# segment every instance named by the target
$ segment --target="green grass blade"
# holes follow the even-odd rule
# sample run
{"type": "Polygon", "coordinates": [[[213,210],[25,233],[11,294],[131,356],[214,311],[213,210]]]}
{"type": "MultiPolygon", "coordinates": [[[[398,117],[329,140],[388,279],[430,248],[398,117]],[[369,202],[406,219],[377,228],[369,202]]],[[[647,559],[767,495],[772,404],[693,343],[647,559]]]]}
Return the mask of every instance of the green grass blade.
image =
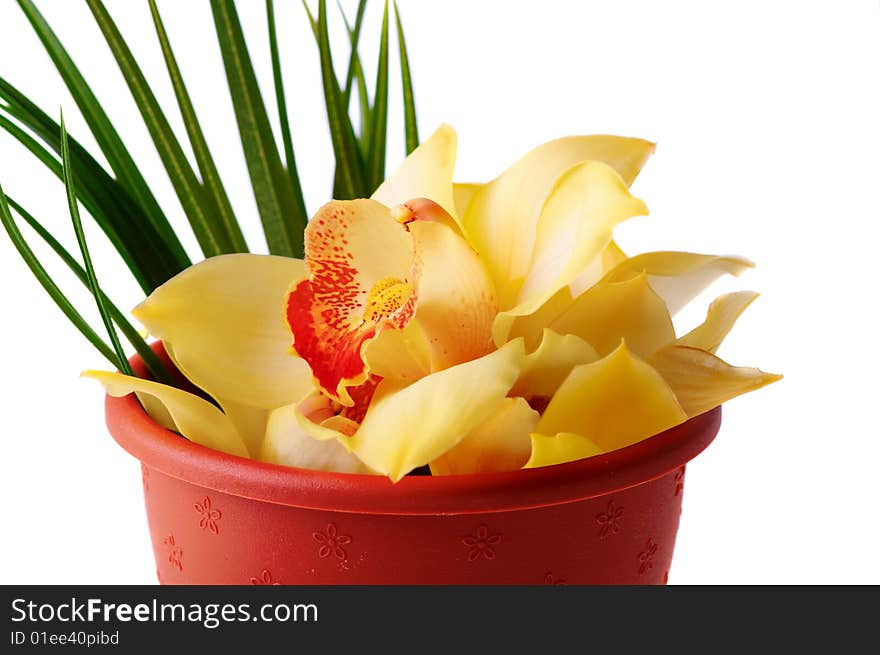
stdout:
{"type": "Polygon", "coordinates": [[[404,104],[404,113],[406,150],[407,156],[419,146],[419,139],[416,114],[412,81],[408,55],[399,9],[395,0],[394,4],[399,50],[399,55],[401,70],[403,100],[404,104]]]}
{"type": "MultiPolygon", "coordinates": [[[[145,293],[149,293],[185,267],[172,259],[170,253],[162,249],[162,242],[150,229],[150,224],[142,216],[139,209],[125,194],[124,190],[94,162],[94,170],[90,168],[87,154],[78,156],[71,141],[71,155],[74,166],[81,166],[76,175],[82,203],[107,236],[145,293]]],[[[0,127],[18,141],[63,182],[63,171],[60,161],[43,146],[16,124],[0,114],[0,127]]],[[[8,115],[18,118],[17,110],[7,107],[8,115]]]]}
{"type": "Polygon", "coordinates": [[[359,41],[367,0],[360,0],[358,6],[354,26],[351,27],[341,6],[337,0],[338,5],[350,37],[351,49],[346,77],[343,102],[345,107],[349,107],[352,90],[354,81],[356,68],[360,67],[360,60],[358,52],[359,41]]]}
{"type": "Polygon", "coordinates": [[[85,0],[102,32],[124,77],[180,202],[205,256],[209,257],[235,251],[230,238],[206,199],[203,189],[142,72],[113,20],[100,0],[85,0]]]}
{"type": "Polygon", "coordinates": [[[333,66],[327,22],[326,0],[319,0],[318,23],[318,45],[320,57],[322,78],[329,126],[337,165],[339,198],[346,199],[368,196],[365,168],[347,109],[343,104],[343,98],[333,66]]]}
{"type": "Polygon", "coordinates": [[[270,252],[278,255],[301,256],[303,251],[303,235],[301,227],[308,218],[296,213],[294,195],[291,184],[282,164],[256,78],[233,0],[211,0],[212,13],[247,164],[257,204],[270,252]]]}
{"type": "Polygon", "coordinates": [[[118,362],[117,366],[119,370],[127,375],[135,375],[122,348],[110,315],[103,301],[104,295],[99,286],[88,248],[79,212],[70,161],[69,149],[63,114],[60,121],[62,148],[62,161],[64,172],[66,192],[70,214],[88,278],[90,290],[94,298],[103,323],[108,334],[118,362]]]}
{"type": "Polygon", "coordinates": [[[360,141],[362,150],[365,158],[369,151],[370,137],[370,127],[372,123],[371,113],[372,109],[370,102],[364,73],[359,59],[356,64],[355,76],[358,88],[358,95],[360,118],[360,141]]]}
{"type": "Polygon", "coordinates": [[[127,149],[88,84],[47,22],[31,0],[18,0],[19,4],[61,76],[119,182],[141,208],[169,249],[179,245],[178,239],[127,149]]]}
{"type": "MultiPolygon", "coordinates": [[[[41,162],[63,181],[63,172],[61,163],[47,150],[39,143],[23,130],[4,116],[0,114],[0,127],[17,140],[41,162]]],[[[120,253],[124,253],[125,246],[114,229],[104,231],[112,243],[120,253]]],[[[142,287],[146,285],[146,281],[141,275],[137,267],[132,265],[126,254],[122,254],[124,260],[132,272],[135,278],[142,287]]],[[[89,195],[87,201],[84,197],[84,202],[90,214],[95,210],[93,199],[89,195]]]]}
{"type": "Polygon", "coordinates": [[[275,94],[285,156],[286,168],[289,176],[295,204],[296,218],[301,219],[300,230],[305,229],[308,218],[308,214],[305,204],[297,168],[283,83],[275,20],[274,5],[274,0],[266,0],[266,8],[268,20],[268,28],[275,94]]]}
{"type": "Polygon", "coordinates": [[[217,218],[226,233],[233,251],[238,252],[248,252],[248,248],[209,148],[184,81],[159,12],[154,0],[148,0],[157,35],[187,133],[202,179],[206,191],[213,203],[212,207],[217,213],[217,218]]]}
{"type": "Polygon", "coordinates": [[[351,51],[343,102],[347,111],[350,107],[350,100],[353,88],[353,84],[357,83],[359,107],[359,127],[358,140],[363,161],[367,161],[369,150],[369,134],[371,125],[369,96],[362,64],[358,49],[364,10],[366,6],[366,0],[361,0],[358,9],[355,26],[351,26],[341,6],[336,0],[349,35],[351,51]]]}
{"type": "MultiPolygon", "coordinates": [[[[155,379],[160,382],[171,385],[175,384],[173,377],[160,359],[125,315],[107,296],[103,295],[102,300],[114,322],[129,342],[136,350],[155,379]]],[[[44,226],[11,197],[6,196],[7,203],[55,253],[86,287],[90,288],[87,273],[71,254],[49,232],[44,226]]]]}
{"type": "Polygon", "coordinates": [[[302,0],[302,4],[306,13],[314,36],[317,42],[318,36],[318,23],[316,18],[308,5],[307,0],[302,0]]]}
{"type": "Polygon", "coordinates": [[[370,193],[381,185],[385,176],[386,150],[388,114],[388,96],[389,62],[388,51],[389,37],[388,14],[388,4],[386,0],[382,24],[379,58],[371,115],[371,125],[369,138],[368,175],[370,193]]]}
{"type": "Polygon", "coordinates": [[[0,186],[0,221],[4,226],[14,246],[28,267],[47,293],[70,321],[97,350],[114,366],[118,366],[117,357],[113,349],[104,342],[88,324],[57,286],[37,258],[23,237],[12,217],[3,189],[0,186]]]}

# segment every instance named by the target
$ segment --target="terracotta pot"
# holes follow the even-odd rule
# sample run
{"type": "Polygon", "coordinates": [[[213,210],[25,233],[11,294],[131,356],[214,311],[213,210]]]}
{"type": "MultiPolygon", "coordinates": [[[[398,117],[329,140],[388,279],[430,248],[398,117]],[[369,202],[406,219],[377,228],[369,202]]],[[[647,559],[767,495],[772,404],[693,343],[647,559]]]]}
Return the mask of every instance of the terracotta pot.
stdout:
{"type": "MultiPolygon", "coordinates": [[[[394,485],[384,477],[328,473],[279,466],[233,456],[199,446],[155,424],[132,396],[106,399],[106,422],[115,441],[142,462],[145,501],[159,581],[164,584],[653,584],[667,581],[681,510],[685,465],[714,439],[722,420],[719,408],[625,449],[568,464],[504,473],[442,477],[410,476],[394,485]]],[[[139,358],[131,362],[143,371],[139,358]]]]}

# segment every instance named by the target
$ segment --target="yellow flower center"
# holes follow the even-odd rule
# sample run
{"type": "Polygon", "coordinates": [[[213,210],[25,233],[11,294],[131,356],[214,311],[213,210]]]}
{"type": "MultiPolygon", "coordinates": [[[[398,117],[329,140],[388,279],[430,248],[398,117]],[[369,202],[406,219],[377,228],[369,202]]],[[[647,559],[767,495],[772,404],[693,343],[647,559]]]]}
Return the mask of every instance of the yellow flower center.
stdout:
{"type": "Polygon", "coordinates": [[[369,292],[363,316],[364,321],[371,322],[377,321],[390,316],[402,307],[409,299],[413,292],[413,285],[393,277],[386,277],[375,284],[369,292]]]}

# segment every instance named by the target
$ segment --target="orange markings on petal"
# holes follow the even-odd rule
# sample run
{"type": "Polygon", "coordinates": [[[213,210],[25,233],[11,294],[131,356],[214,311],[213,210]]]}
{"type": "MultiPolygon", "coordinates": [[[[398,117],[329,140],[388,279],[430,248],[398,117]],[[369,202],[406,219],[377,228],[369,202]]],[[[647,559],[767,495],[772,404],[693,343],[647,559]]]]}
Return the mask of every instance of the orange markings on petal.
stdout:
{"type": "Polygon", "coordinates": [[[383,379],[381,376],[371,375],[364,383],[356,387],[349,388],[349,393],[354,403],[352,407],[344,407],[338,415],[358,424],[362,422],[372,400],[378,385],[383,379]]]}
{"type": "Polygon", "coordinates": [[[397,221],[405,225],[417,220],[440,223],[452,229],[458,236],[463,237],[461,229],[456,220],[439,204],[427,198],[414,198],[392,210],[392,214],[397,221]]]}
{"type": "Polygon", "coordinates": [[[362,382],[367,376],[366,364],[361,356],[361,347],[376,334],[376,324],[365,325],[360,329],[345,331],[328,329],[330,311],[317,312],[312,283],[307,279],[297,284],[287,298],[287,320],[294,337],[293,351],[310,364],[315,382],[328,395],[345,405],[352,405],[346,386],[362,382]]]}
{"type": "Polygon", "coordinates": [[[305,229],[306,264],[311,276],[293,287],[288,296],[286,316],[293,338],[293,350],[309,364],[316,383],[328,396],[349,407],[355,404],[347,389],[367,381],[369,370],[364,358],[365,346],[387,326],[403,328],[415,312],[415,297],[411,285],[405,281],[412,267],[414,256],[412,238],[406,229],[392,217],[387,207],[373,200],[334,201],[321,208],[305,229]]]}

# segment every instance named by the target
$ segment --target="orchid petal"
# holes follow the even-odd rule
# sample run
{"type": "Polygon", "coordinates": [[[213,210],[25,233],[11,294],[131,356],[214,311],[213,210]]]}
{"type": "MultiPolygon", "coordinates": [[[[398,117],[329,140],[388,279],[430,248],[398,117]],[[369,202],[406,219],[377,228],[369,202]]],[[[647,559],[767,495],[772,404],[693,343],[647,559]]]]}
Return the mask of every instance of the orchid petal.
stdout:
{"type": "Polygon", "coordinates": [[[516,381],[525,355],[522,340],[517,340],[486,356],[430,375],[404,388],[392,380],[385,380],[379,384],[366,415],[357,432],[349,441],[351,449],[371,468],[397,481],[413,469],[428,463],[441,456],[488,418],[516,381]]]}
{"type": "Polygon", "coordinates": [[[514,289],[506,289],[525,277],[531,264],[539,218],[548,195],[561,175],[574,165],[590,160],[604,162],[618,172],[626,184],[630,184],[654,149],[654,144],[638,139],[609,136],[582,136],[559,139],[537,147],[493,181],[478,190],[467,207],[462,223],[469,242],[486,262],[500,297],[513,301],[514,289]]]}
{"type": "Polygon", "coordinates": [[[508,341],[521,336],[524,337],[526,348],[530,351],[535,349],[542,341],[544,328],[571,306],[573,299],[571,292],[568,287],[562,287],[533,313],[523,316],[515,316],[511,314],[505,314],[497,316],[493,324],[493,337],[495,344],[499,346],[508,341]]]}
{"type": "MultiPolygon", "coordinates": [[[[214,397],[223,412],[231,421],[237,432],[244,442],[251,456],[256,456],[260,451],[261,444],[264,437],[269,410],[244,404],[222,397],[214,397]]],[[[191,375],[180,361],[171,342],[165,342],[164,347],[167,354],[178,370],[188,379],[192,380],[191,375]]],[[[298,397],[304,397],[312,388],[307,366],[300,379],[300,388],[296,393],[298,397]]]]}
{"type": "Polygon", "coordinates": [[[649,360],[672,389],[681,406],[689,417],[704,413],[733,398],[747,392],[752,391],[779,380],[782,376],[763,372],[756,368],[736,367],[730,365],[711,353],[692,347],[676,345],[670,345],[655,353],[649,360]]]}
{"type": "Polygon", "coordinates": [[[626,255],[613,239],[603,250],[601,254],[592,261],[570,284],[570,289],[573,297],[577,297],[604,277],[609,272],[628,259],[626,255]]]}
{"type": "Polygon", "coordinates": [[[608,276],[609,281],[621,281],[643,272],[647,274],[651,286],[666,303],[670,314],[674,315],[723,274],[738,276],[755,265],[743,257],[709,255],[681,252],[662,251],[645,253],[631,258],[618,265],[608,276]]]}
{"type": "Polygon", "coordinates": [[[669,386],[657,371],[633,354],[623,344],[612,353],[596,362],[575,367],[559,388],[545,410],[535,432],[545,435],[555,435],[559,433],[575,433],[587,437],[605,451],[621,448],[663,431],[686,420],[687,416],[669,386]]]}
{"type": "Polygon", "coordinates": [[[377,338],[368,344],[365,353],[365,358],[372,373],[383,378],[392,378],[404,383],[411,383],[431,373],[431,346],[424,330],[417,321],[412,321],[402,329],[390,329],[382,331],[377,338]]]}
{"type": "Polygon", "coordinates": [[[311,386],[309,369],[305,362],[288,354],[290,338],[280,310],[290,284],[306,276],[303,261],[283,257],[243,254],[233,254],[210,258],[187,269],[159,287],[133,311],[133,315],[153,334],[173,349],[175,360],[186,377],[213,397],[226,399],[233,403],[266,409],[284,405],[297,400],[308,392],[311,386]]]}
{"type": "Polygon", "coordinates": [[[646,215],[648,210],[644,203],[630,194],[624,181],[616,171],[604,163],[589,161],[573,167],[559,177],[548,197],[539,217],[531,265],[519,293],[518,304],[511,312],[520,316],[536,310],[559,289],[571,283],[610,243],[613,227],[625,219],[638,215],[646,215]]]}
{"type": "Polygon", "coordinates": [[[452,181],[457,149],[457,136],[453,128],[443,124],[434,133],[410,154],[398,168],[374,193],[372,198],[391,208],[413,198],[424,197],[434,201],[455,217],[456,207],[454,199],[452,181]]]}
{"type": "Polygon", "coordinates": [[[758,293],[751,291],[741,291],[720,296],[710,304],[705,321],[690,332],[676,340],[676,345],[695,347],[710,353],[715,353],[740,316],[751,303],[758,297],[758,293]]]}
{"type": "Polygon", "coordinates": [[[492,349],[492,322],[497,312],[497,305],[491,280],[478,256],[463,239],[446,226],[440,223],[417,220],[408,225],[414,239],[417,261],[413,277],[416,281],[417,305],[415,319],[424,331],[432,349],[432,367],[434,371],[482,357],[492,349]]]}
{"type": "Polygon", "coordinates": [[[647,276],[643,273],[624,281],[615,282],[608,276],[585,292],[575,300],[572,306],[550,324],[551,329],[562,334],[576,334],[593,346],[602,357],[617,349],[623,339],[631,351],[639,356],[646,357],[675,339],[674,328],[665,304],[649,284],[647,276]]]}
{"type": "Polygon", "coordinates": [[[522,468],[529,458],[531,453],[530,433],[535,427],[539,419],[539,414],[522,398],[504,397],[493,413],[446,453],[431,463],[431,471],[433,475],[452,475],[516,470],[522,468]]]}
{"type": "Polygon", "coordinates": [[[296,416],[296,406],[293,404],[273,410],[270,415],[267,426],[266,435],[260,454],[260,460],[272,463],[309,469],[345,473],[371,473],[370,469],[336,440],[317,440],[302,430],[296,416]]]}
{"type": "Polygon", "coordinates": [[[593,441],[589,438],[578,434],[564,432],[551,436],[535,433],[531,434],[531,456],[523,468],[534,468],[559,464],[586,458],[600,454],[604,451],[593,441]]]}
{"type": "MultiPolygon", "coordinates": [[[[165,413],[159,413],[154,419],[168,429],[174,429],[191,441],[203,446],[242,457],[248,457],[248,450],[229,418],[219,409],[209,402],[191,393],[166,385],[121,374],[101,371],[85,371],[82,376],[97,380],[102,384],[108,394],[114,397],[122,397],[132,393],[137,393],[139,397],[149,396],[162,405],[165,413]],[[170,426],[169,419],[173,422],[170,426]]],[[[147,406],[155,406],[151,401],[147,406]]]]}
{"type": "Polygon", "coordinates": [[[414,258],[412,237],[405,227],[392,218],[389,209],[375,200],[332,201],[320,209],[305,230],[306,261],[311,277],[300,282],[290,291],[287,301],[287,319],[293,338],[293,349],[310,364],[316,385],[345,405],[353,404],[346,387],[359,385],[367,379],[369,369],[364,359],[365,346],[387,326],[403,328],[412,316],[416,304],[412,285],[406,281],[413,265],[414,258]]]}
{"type": "Polygon", "coordinates": [[[236,403],[227,399],[215,398],[224,413],[230,420],[246,446],[251,457],[255,458],[259,455],[266,433],[267,422],[270,414],[270,410],[236,403]]]}
{"type": "Polygon", "coordinates": [[[575,366],[590,363],[599,359],[599,355],[592,346],[576,335],[562,335],[545,328],[539,348],[527,355],[519,378],[511,391],[512,395],[527,397],[551,397],[575,366]]]}
{"type": "Polygon", "coordinates": [[[459,218],[464,216],[471,201],[476,194],[486,184],[480,183],[453,183],[453,194],[456,214],[459,218]]]}

